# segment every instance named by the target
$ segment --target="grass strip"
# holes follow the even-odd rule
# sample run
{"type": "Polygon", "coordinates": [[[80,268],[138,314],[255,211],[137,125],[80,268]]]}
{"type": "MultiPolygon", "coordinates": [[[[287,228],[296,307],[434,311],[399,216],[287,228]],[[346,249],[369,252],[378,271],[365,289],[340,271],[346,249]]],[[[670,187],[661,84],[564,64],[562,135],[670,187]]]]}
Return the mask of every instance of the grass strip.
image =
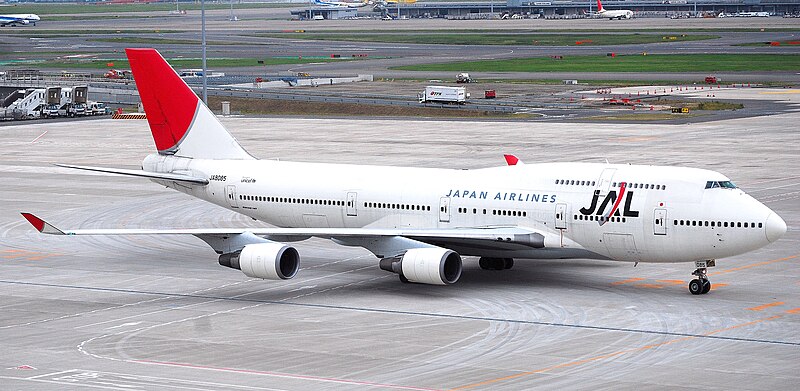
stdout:
{"type": "Polygon", "coordinates": [[[796,54],[707,54],[639,55],[595,56],[564,56],[559,59],[544,57],[498,60],[491,60],[412,65],[395,67],[390,69],[414,71],[486,72],[579,72],[583,73],[600,72],[625,72],[656,73],[671,72],[676,73],[689,72],[795,71],[800,68],[800,55],[796,54]]]}
{"type": "MultiPolygon", "coordinates": [[[[326,57],[274,57],[265,59],[247,58],[238,59],[228,58],[211,58],[207,59],[207,66],[211,68],[229,68],[252,67],[262,67],[272,65],[295,64],[303,64],[320,62],[343,61],[353,61],[349,58],[333,59],[326,57]],[[257,61],[264,61],[261,64],[257,61]]],[[[110,67],[121,69],[129,69],[130,65],[126,59],[95,59],[89,60],[78,59],[74,60],[23,61],[7,64],[11,66],[29,66],[34,65],[39,68],[93,69],[106,69],[110,67]]],[[[199,68],[201,65],[201,59],[197,58],[175,58],[167,60],[174,68],[199,68]]]]}

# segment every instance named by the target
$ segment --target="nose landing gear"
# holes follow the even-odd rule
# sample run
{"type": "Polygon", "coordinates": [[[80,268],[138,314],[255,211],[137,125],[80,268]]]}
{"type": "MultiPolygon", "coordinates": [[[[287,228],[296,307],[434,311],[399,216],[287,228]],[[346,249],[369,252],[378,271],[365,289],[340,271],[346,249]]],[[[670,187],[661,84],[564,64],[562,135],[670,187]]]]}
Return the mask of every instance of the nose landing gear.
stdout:
{"type": "Polygon", "coordinates": [[[707,268],[715,266],[715,260],[710,260],[706,261],[695,261],[697,269],[691,274],[699,278],[690,281],[688,287],[691,294],[696,295],[705,294],[709,292],[711,288],[711,284],[707,277],[707,268]]]}

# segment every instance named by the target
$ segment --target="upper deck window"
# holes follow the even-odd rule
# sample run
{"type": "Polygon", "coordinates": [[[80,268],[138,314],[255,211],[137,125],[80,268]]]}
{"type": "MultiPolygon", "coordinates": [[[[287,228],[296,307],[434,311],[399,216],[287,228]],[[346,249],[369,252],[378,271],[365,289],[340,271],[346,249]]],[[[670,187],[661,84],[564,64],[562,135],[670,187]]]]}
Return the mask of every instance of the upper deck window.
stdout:
{"type": "Polygon", "coordinates": [[[707,181],[705,188],[707,189],[716,188],[736,189],[737,187],[733,182],[729,181],[707,181]]]}

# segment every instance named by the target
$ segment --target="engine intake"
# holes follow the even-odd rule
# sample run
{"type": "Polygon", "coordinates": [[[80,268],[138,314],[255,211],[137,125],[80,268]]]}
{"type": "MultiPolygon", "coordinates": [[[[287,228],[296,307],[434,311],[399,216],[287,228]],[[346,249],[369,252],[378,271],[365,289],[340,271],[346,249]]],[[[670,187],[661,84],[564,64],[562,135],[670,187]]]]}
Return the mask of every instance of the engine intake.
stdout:
{"type": "Polygon", "coordinates": [[[276,280],[284,280],[293,278],[299,269],[300,259],[298,252],[292,247],[279,243],[258,243],[246,245],[241,251],[228,254],[224,254],[219,257],[219,261],[220,265],[240,270],[249,277],[276,280]]]}
{"type": "Polygon", "coordinates": [[[433,248],[420,248],[408,250],[399,260],[396,258],[388,258],[381,260],[380,265],[381,269],[397,273],[409,281],[419,283],[439,285],[448,285],[457,282],[460,277],[462,270],[462,264],[460,255],[453,251],[443,248],[435,247],[433,248]]]}

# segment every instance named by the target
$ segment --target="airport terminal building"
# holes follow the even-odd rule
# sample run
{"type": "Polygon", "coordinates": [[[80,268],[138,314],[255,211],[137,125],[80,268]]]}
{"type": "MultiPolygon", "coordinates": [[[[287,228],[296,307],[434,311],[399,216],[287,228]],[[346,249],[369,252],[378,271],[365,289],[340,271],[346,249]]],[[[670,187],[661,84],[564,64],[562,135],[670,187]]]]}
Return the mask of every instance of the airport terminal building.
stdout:
{"type": "MultiPolygon", "coordinates": [[[[314,17],[328,19],[350,18],[380,12],[393,18],[401,17],[414,18],[483,19],[502,17],[564,18],[582,18],[589,17],[597,11],[596,0],[586,0],[578,2],[566,0],[519,0],[463,2],[427,2],[423,0],[415,3],[388,4],[383,6],[359,8],[325,7],[314,6],[291,11],[294,17],[302,19],[310,19],[314,17]]],[[[634,1],[614,0],[607,0],[602,2],[605,9],[631,9],[636,17],[715,16],[720,14],[731,15],[746,13],[767,13],[774,16],[793,15],[800,15],[800,0],[638,0],[634,1]]]]}

